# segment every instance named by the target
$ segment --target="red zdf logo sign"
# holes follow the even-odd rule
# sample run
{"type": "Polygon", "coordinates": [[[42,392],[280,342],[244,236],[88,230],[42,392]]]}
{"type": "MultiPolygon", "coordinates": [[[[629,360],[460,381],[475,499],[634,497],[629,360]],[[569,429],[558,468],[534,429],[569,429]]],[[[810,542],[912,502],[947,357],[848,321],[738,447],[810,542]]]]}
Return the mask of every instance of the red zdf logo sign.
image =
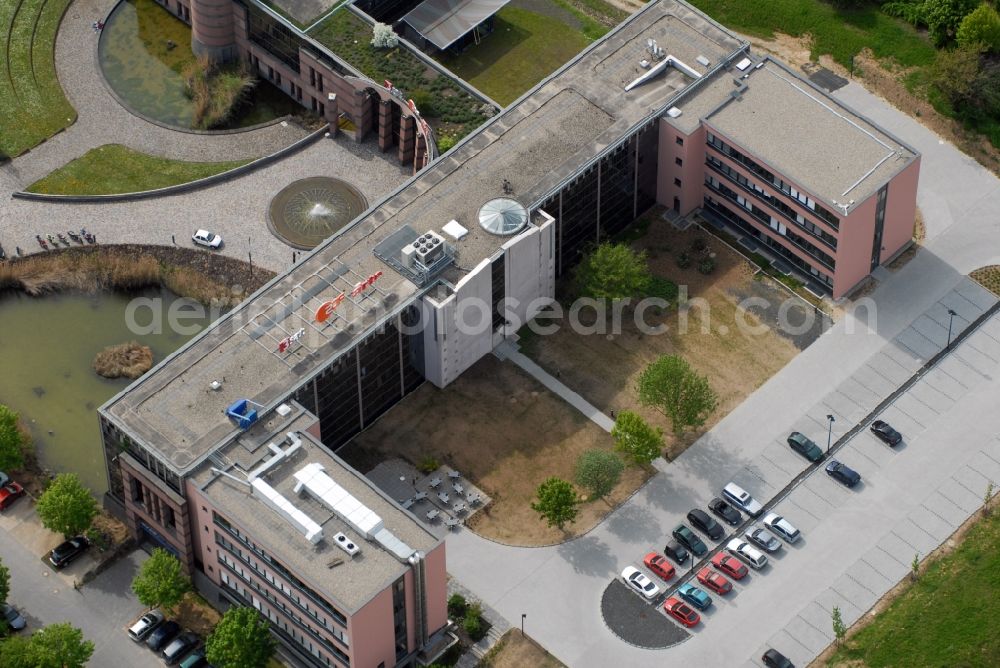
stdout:
{"type": "MultiPolygon", "coordinates": [[[[346,293],[342,292],[333,299],[325,302],[315,311],[315,318],[316,322],[323,323],[330,319],[336,310],[345,299],[346,293]]],[[[364,280],[356,284],[350,293],[350,297],[356,297],[360,295],[382,277],[383,271],[377,271],[364,280]]]]}

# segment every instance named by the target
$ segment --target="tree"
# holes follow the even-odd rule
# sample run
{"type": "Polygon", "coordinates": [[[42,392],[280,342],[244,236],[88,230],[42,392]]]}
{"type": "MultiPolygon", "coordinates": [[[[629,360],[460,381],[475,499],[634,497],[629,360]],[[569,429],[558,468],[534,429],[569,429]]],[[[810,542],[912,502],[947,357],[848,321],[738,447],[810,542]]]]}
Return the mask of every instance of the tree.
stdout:
{"type": "Polygon", "coordinates": [[[143,605],[150,607],[161,606],[170,608],[176,605],[191,588],[191,583],[178,559],[162,548],[155,548],[151,555],[142,565],[139,572],[132,581],[132,590],[143,605]]]}
{"type": "Polygon", "coordinates": [[[959,27],[964,18],[974,10],[981,0],[924,0],[921,9],[923,22],[927,25],[930,35],[937,46],[944,45],[954,38],[959,27]]]}
{"type": "Polygon", "coordinates": [[[1000,50],[1000,15],[993,6],[983,3],[964,18],[956,31],[956,42],[963,48],[977,51],[981,49],[995,52],[1000,50]]]}
{"type": "Polygon", "coordinates": [[[578,499],[575,491],[570,483],[557,477],[550,477],[539,486],[536,492],[539,502],[531,504],[532,509],[539,513],[542,518],[547,520],[549,526],[557,526],[561,531],[566,523],[574,522],[578,513],[578,499]]]}
{"type": "Polygon", "coordinates": [[[982,511],[983,517],[988,517],[990,514],[990,502],[994,494],[995,487],[993,482],[989,480],[985,491],[982,511]]]}
{"type": "Polygon", "coordinates": [[[980,70],[980,57],[977,51],[972,49],[958,48],[956,49],[939,51],[932,69],[932,76],[931,80],[934,88],[945,98],[952,109],[952,115],[970,104],[973,88],[973,84],[980,70]]]}
{"type": "Polygon", "coordinates": [[[25,437],[18,424],[19,415],[6,406],[0,403],[0,470],[8,471],[20,469],[24,464],[24,457],[23,450],[25,443],[25,437]]]}
{"type": "Polygon", "coordinates": [[[88,490],[84,487],[74,473],[59,474],[37,501],[36,510],[44,527],[68,537],[81,533],[88,528],[98,511],[96,503],[88,490]]]}
{"type": "Polygon", "coordinates": [[[618,456],[605,450],[591,449],[582,453],[577,460],[575,472],[575,479],[577,483],[588,490],[593,498],[602,498],[611,492],[620,479],[625,465],[618,456]]]}
{"type": "Polygon", "coordinates": [[[841,644],[846,634],[846,627],[842,619],[841,611],[838,606],[834,606],[832,610],[832,625],[837,644],[841,644]]]}
{"type": "Polygon", "coordinates": [[[206,641],[206,657],[210,663],[220,668],[264,668],[275,651],[275,643],[270,633],[268,624],[253,607],[231,607],[225,612],[215,629],[206,641]]]}
{"type": "Polygon", "coordinates": [[[599,245],[580,262],[575,273],[575,278],[580,295],[594,299],[613,300],[629,298],[644,294],[649,286],[651,278],[645,253],[635,251],[625,244],[614,244],[605,242],[599,245]]]}
{"type": "Polygon", "coordinates": [[[0,560],[0,605],[6,602],[9,594],[10,576],[9,570],[0,560]]]}
{"type": "Polygon", "coordinates": [[[663,434],[662,429],[652,427],[638,414],[627,410],[620,412],[617,416],[611,434],[615,442],[615,449],[629,457],[636,464],[640,466],[646,466],[659,456],[664,447],[663,434]]]}
{"type": "Polygon", "coordinates": [[[376,48],[383,48],[388,49],[395,48],[398,44],[399,39],[397,34],[393,31],[392,27],[384,23],[376,22],[373,27],[373,36],[371,41],[371,45],[376,48]]]}
{"type": "Polygon", "coordinates": [[[82,631],[67,623],[57,623],[45,627],[34,633],[30,638],[20,637],[9,638],[0,644],[0,664],[7,668],[82,668],[89,660],[94,650],[93,643],[84,639],[82,631]]]}
{"type": "Polygon", "coordinates": [[[670,419],[674,433],[679,435],[684,429],[701,426],[710,412],[716,408],[718,399],[708,382],[707,378],[694,371],[686,361],[677,356],[662,356],[643,370],[638,382],[639,399],[644,404],[656,407],[670,419]]]}
{"type": "Polygon", "coordinates": [[[919,560],[919,554],[915,554],[911,563],[911,567],[910,576],[912,582],[916,582],[918,578],[919,572],[920,561],[919,560]]]}

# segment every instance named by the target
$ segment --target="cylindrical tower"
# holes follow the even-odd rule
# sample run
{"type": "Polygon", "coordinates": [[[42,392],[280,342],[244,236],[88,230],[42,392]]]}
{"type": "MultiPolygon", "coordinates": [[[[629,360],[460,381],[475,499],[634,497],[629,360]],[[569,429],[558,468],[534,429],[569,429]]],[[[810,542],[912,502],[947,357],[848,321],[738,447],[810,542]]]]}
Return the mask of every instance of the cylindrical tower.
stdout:
{"type": "Polygon", "coordinates": [[[191,0],[192,40],[192,51],[199,56],[205,55],[214,63],[232,61],[236,56],[234,13],[234,3],[230,0],[191,0]]]}

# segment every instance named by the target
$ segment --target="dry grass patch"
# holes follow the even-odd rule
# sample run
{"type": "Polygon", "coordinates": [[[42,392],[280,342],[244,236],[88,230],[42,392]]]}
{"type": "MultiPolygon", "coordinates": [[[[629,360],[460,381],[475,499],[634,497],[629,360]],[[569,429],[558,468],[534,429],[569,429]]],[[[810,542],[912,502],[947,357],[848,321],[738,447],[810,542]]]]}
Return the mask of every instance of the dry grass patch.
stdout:
{"type": "Polygon", "coordinates": [[[687,312],[673,307],[657,319],[647,315],[647,324],[666,324],[667,333],[659,335],[643,335],[630,317],[624,317],[621,335],[580,335],[566,326],[552,336],[528,338],[524,343],[525,352],[604,412],[631,410],[664,429],[672,458],[734,408],[797,354],[794,344],[769,329],[761,335],[745,334],[737,323],[760,324],[752,314],[737,310],[738,294],[747,294],[756,270],[717,239],[701,231],[690,230],[682,232],[659,220],[634,247],[648,251],[652,273],[677,283],[693,303],[687,312]],[[719,404],[701,430],[686,433],[680,438],[670,435],[670,424],[659,411],[639,405],[636,387],[639,374],[659,356],[677,354],[706,376],[719,397],[719,404]],[[676,257],[690,247],[694,238],[704,238],[716,261],[716,269],[710,276],[698,273],[696,260],[687,270],[677,267],[676,257]]]}
{"type": "Polygon", "coordinates": [[[543,649],[533,641],[521,634],[519,630],[510,629],[483,658],[479,664],[479,668],[565,668],[564,664],[543,649]]]}
{"type": "Polygon", "coordinates": [[[192,631],[204,639],[214,630],[221,618],[221,614],[202,597],[195,592],[188,592],[174,610],[172,617],[178,621],[182,628],[192,631]]]}
{"type": "Polygon", "coordinates": [[[476,532],[488,538],[515,545],[542,545],[556,543],[589,530],[649,477],[649,472],[633,467],[627,468],[619,484],[607,500],[582,504],[576,523],[567,526],[567,533],[547,526],[530,506],[539,484],[552,475],[571,481],[576,460],[583,451],[594,448],[609,450],[613,447],[612,437],[512,364],[487,355],[443,390],[426,383],[355,439],[341,454],[350,462],[398,456],[414,464],[429,455],[454,467],[494,499],[491,505],[471,518],[470,525],[476,532]]]}

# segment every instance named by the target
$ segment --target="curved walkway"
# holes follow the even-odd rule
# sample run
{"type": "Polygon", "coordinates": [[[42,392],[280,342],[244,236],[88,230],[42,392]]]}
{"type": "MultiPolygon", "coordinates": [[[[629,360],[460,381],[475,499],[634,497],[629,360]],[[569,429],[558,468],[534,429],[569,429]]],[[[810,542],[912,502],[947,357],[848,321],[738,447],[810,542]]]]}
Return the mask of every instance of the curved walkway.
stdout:
{"type": "Polygon", "coordinates": [[[373,204],[409,177],[409,172],[391,156],[380,155],[374,141],[357,144],[348,139],[321,140],[290,157],[248,175],[193,193],[137,202],[75,205],[11,200],[9,195],[93,148],[107,143],[120,143],[142,152],[183,160],[216,161],[257,157],[275,152],[308,134],[295,124],[277,124],[249,132],[221,135],[204,135],[171,130],[142,120],[122,107],[107,89],[97,61],[97,35],[90,26],[95,19],[106,17],[117,0],[76,0],[67,11],[57,38],[56,57],[59,79],[79,118],[74,125],[13,161],[0,165],[0,243],[11,256],[18,245],[28,254],[40,251],[34,235],[62,232],[83,227],[96,234],[99,242],[170,244],[173,236],[179,245],[190,245],[190,235],[200,227],[219,232],[227,242],[222,252],[246,260],[251,252],[255,263],[277,271],[291,264],[294,250],[271,235],[266,224],[267,203],[282,187],[299,178],[318,175],[338,176],[358,188],[373,204]]]}

